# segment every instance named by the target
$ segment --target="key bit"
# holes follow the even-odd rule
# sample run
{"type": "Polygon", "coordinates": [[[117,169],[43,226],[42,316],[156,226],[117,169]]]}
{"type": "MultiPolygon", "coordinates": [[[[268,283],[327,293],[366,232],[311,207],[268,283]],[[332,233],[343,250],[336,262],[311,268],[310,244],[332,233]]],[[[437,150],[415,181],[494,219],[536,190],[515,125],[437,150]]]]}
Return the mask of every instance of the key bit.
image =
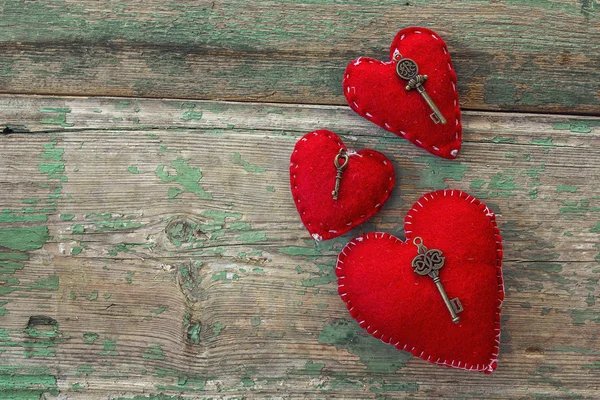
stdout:
{"type": "Polygon", "coordinates": [[[338,199],[339,190],[343,172],[347,168],[349,158],[345,149],[342,148],[336,156],[334,160],[334,164],[337,170],[335,186],[334,190],[332,192],[333,199],[336,200],[338,199]]]}
{"type": "Polygon", "coordinates": [[[439,270],[444,266],[445,258],[440,250],[434,249],[428,250],[423,244],[422,238],[417,237],[413,239],[413,243],[417,248],[419,254],[413,258],[412,265],[414,272],[422,276],[427,275],[432,278],[445,304],[449,311],[454,323],[457,323],[461,320],[457,314],[463,311],[463,307],[458,298],[449,299],[447,294],[441,283],[439,276],[439,270]]]}
{"type": "Polygon", "coordinates": [[[408,91],[415,89],[423,98],[433,112],[430,115],[431,119],[437,124],[446,124],[447,122],[439,109],[425,90],[423,83],[428,79],[428,75],[418,75],[418,65],[412,59],[406,58],[401,58],[397,60],[396,71],[399,77],[407,81],[405,88],[408,91]]]}

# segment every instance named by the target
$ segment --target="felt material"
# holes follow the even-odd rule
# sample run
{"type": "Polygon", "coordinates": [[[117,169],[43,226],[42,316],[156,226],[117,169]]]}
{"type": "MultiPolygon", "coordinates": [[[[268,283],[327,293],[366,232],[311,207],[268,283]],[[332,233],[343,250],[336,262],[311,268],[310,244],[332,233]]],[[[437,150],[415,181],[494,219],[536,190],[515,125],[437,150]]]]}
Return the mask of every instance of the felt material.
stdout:
{"type": "Polygon", "coordinates": [[[318,130],[307,134],[298,141],[291,156],[290,165],[290,182],[293,198],[303,223],[315,240],[326,240],[339,236],[367,220],[379,210],[388,199],[395,185],[395,173],[391,161],[377,151],[365,149],[356,153],[348,151],[349,157],[347,166],[343,172],[340,184],[338,199],[334,200],[332,195],[335,185],[337,171],[334,160],[339,151],[346,148],[338,136],[328,130],[318,130]]]}
{"type": "Polygon", "coordinates": [[[343,79],[343,91],[350,107],[360,115],[389,131],[404,138],[438,156],[451,159],[457,156],[461,146],[462,128],[456,81],[456,76],[446,44],[437,33],[425,28],[411,27],[400,30],[393,41],[390,50],[390,62],[384,62],[370,58],[361,57],[348,64],[343,79]],[[393,55],[399,52],[405,58],[413,59],[417,64],[419,74],[429,76],[422,85],[446,119],[447,124],[435,124],[429,115],[433,112],[416,89],[405,91],[406,81],[398,76],[393,55]]]}
{"type": "Polygon", "coordinates": [[[433,363],[474,371],[492,372],[496,369],[500,338],[500,309],[505,294],[501,269],[502,243],[493,212],[478,200],[463,192],[455,190],[444,190],[426,194],[410,210],[405,220],[406,243],[387,233],[369,233],[353,239],[340,253],[336,268],[340,294],[351,314],[367,332],[383,341],[433,363]],[[432,278],[414,273],[411,263],[419,251],[412,241],[419,236],[427,248],[441,250],[446,264],[438,271],[441,282],[450,299],[458,298],[464,308],[456,325],[453,321],[432,278]]]}

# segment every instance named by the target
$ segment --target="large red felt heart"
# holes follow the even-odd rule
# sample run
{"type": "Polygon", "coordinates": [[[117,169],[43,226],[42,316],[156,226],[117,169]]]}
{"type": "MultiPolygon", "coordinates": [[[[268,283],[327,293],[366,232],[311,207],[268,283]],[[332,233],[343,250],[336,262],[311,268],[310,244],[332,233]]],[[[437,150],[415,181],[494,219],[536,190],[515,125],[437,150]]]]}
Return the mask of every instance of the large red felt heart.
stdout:
{"type": "Polygon", "coordinates": [[[293,198],[303,223],[315,240],[326,240],[339,236],[367,220],[379,210],[388,199],[395,185],[395,177],[393,165],[384,155],[376,151],[367,149],[356,152],[348,151],[348,163],[341,177],[338,200],[334,200],[332,194],[335,185],[337,170],[334,161],[341,149],[347,149],[338,136],[332,132],[325,130],[318,130],[304,135],[297,143],[291,156],[290,165],[290,181],[293,198]]]}
{"type": "Polygon", "coordinates": [[[410,210],[405,221],[406,242],[386,233],[369,233],[351,240],[338,257],[336,269],[339,285],[339,294],[346,303],[350,313],[368,333],[397,348],[434,363],[469,370],[490,373],[496,368],[500,340],[500,309],[505,294],[501,269],[502,251],[501,237],[495,222],[495,216],[485,204],[463,192],[455,190],[444,190],[426,194],[410,210]],[[440,250],[445,258],[445,265],[438,271],[441,282],[449,298],[458,297],[464,309],[458,323],[454,323],[431,277],[416,274],[411,264],[418,252],[412,239],[421,237],[426,248],[440,250]]]}
{"type": "Polygon", "coordinates": [[[462,129],[456,81],[456,76],[446,44],[437,33],[425,28],[411,27],[400,31],[393,40],[390,50],[390,62],[384,62],[370,58],[361,57],[351,62],[346,69],[343,81],[343,91],[350,107],[360,115],[383,128],[400,136],[436,155],[451,159],[457,156],[461,146],[462,129]],[[394,57],[398,54],[416,62],[419,74],[428,76],[423,86],[448,122],[444,124],[436,124],[430,117],[432,110],[416,90],[407,91],[404,86],[408,83],[397,75],[394,57]]]}

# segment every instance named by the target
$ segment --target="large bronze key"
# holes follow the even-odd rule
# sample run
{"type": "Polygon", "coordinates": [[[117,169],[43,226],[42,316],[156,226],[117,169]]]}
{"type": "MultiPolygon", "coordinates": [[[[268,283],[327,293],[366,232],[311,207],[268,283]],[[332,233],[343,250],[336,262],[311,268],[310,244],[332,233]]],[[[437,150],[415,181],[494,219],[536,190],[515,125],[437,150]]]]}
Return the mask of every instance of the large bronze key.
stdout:
{"type": "Polygon", "coordinates": [[[415,89],[422,96],[433,112],[430,116],[434,123],[439,124],[446,124],[447,122],[439,109],[425,90],[423,83],[428,79],[428,75],[418,75],[418,66],[414,60],[407,58],[401,58],[397,60],[396,71],[399,77],[407,81],[405,88],[408,91],[415,89]]]}
{"type": "Polygon", "coordinates": [[[439,276],[439,270],[444,266],[445,260],[440,250],[434,249],[428,250],[423,244],[422,238],[417,237],[412,241],[418,249],[419,254],[412,260],[412,265],[414,272],[420,275],[427,275],[433,278],[435,284],[442,297],[444,302],[450,313],[454,323],[458,323],[460,319],[457,314],[464,310],[458,298],[455,298],[450,300],[441,283],[439,276]]]}

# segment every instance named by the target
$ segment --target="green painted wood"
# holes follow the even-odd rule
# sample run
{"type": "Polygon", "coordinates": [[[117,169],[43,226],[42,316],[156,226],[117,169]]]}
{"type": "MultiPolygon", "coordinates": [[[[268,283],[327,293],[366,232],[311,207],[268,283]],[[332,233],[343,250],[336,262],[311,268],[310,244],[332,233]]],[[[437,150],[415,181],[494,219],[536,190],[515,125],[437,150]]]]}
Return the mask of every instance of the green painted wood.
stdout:
{"type": "Polygon", "coordinates": [[[0,50],[2,54],[0,73],[0,93],[132,96],[328,104],[346,104],[341,92],[342,73],[347,63],[360,55],[385,59],[392,38],[400,28],[413,25],[426,26],[438,31],[447,41],[456,66],[461,103],[465,109],[590,114],[600,114],[600,51],[600,21],[595,0],[568,0],[432,1],[428,0],[339,2],[330,0],[250,1],[190,1],[136,0],[99,3],[91,0],[74,2],[5,0],[0,5],[4,22],[0,27],[0,50]]]}
{"type": "Polygon", "coordinates": [[[600,118],[465,112],[464,148],[456,161],[438,159],[354,115],[347,107],[110,98],[53,98],[0,95],[0,123],[20,132],[0,137],[0,391],[16,399],[67,397],[72,399],[287,398],[466,398],[595,398],[598,392],[600,264],[600,194],[596,180],[600,172],[600,118]],[[463,189],[479,197],[496,212],[504,240],[506,294],[498,371],[489,376],[436,367],[367,336],[351,320],[336,292],[334,262],[343,245],[362,230],[380,230],[403,236],[403,217],[414,201],[427,191],[443,188],[463,189]],[[396,166],[398,186],[383,211],[360,228],[335,240],[315,244],[301,225],[288,188],[289,155],[297,139],[308,131],[324,125],[339,133],[351,149],[374,148],[386,153],[396,166]]]}

